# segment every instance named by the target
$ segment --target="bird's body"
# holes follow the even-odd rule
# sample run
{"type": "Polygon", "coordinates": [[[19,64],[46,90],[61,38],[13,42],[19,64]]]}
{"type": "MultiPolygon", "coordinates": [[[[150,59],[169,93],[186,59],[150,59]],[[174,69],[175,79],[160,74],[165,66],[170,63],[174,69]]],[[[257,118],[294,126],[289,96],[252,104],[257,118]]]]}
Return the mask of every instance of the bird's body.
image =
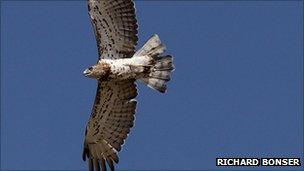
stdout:
{"type": "Polygon", "coordinates": [[[152,36],[145,44],[142,48],[135,52],[135,48],[138,39],[137,34],[137,27],[138,28],[133,0],[88,0],[88,7],[96,38],[99,56],[98,62],[84,71],[84,75],[97,80],[98,85],[95,99],[91,115],[86,128],[83,155],[83,160],[88,159],[89,170],[101,170],[106,171],[106,162],[112,171],[114,170],[114,162],[118,163],[119,159],[118,154],[127,137],[134,124],[136,106],[137,104],[136,98],[137,94],[136,81],[139,80],[156,90],[163,93],[167,90],[167,83],[171,78],[171,73],[174,68],[173,63],[173,58],[169,55],[163,55],[165,48],[157,35],[152,36]]]}
{"type": "Polygon", "coordinates": [[[152,64],[153,64],[153,58],[148,56],[134,56],[130,58],[116,59],[102,59],[98,62],[96,67],[110,68],[108,74],[106,74],[106,77],[103,77],[103,80],[117,80],[117,81],[121,80],[134,79],[138,79],[143,78],[148,74],[152,64]]]}

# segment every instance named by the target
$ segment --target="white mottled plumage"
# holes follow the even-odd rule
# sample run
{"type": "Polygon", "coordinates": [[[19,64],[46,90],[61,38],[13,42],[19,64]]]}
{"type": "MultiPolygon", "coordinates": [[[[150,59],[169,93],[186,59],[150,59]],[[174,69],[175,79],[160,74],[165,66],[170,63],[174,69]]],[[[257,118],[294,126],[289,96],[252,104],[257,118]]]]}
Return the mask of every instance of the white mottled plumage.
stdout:
{"type": "Polygon", "coordinates": [[[147,67],[151,65],[153,61],[153,58],[149,56],[134,56],[131,58],[119,59],[115,60],[109,59],[103,59],[99,61],[100,63],[104,62],[110,65],[111,71],[111,75],[110,73],[109,78],[120,80],[123,80],[132,78],[136,79],[141,78],[141,76],[144,71],[145,67],[147,67]]]}
{"type": "Polygon", "coordinates": [[[137,91],[135,81],[140,80],[147,84],[151,88],[163,93],[167,90],[166,83],[170,80],[171,74],[174,68],[171,55],[162,56],[165,50],[164,46],[157,35],[152,36],[142,48],[135,53],[135,48],[138,39],[137,34],[137,22],[135,13],[134,2],[131,0],[88,0],[88,8],[94,31],[96,38],[99,56],[98,63],[84,71],[85,76],[96,79],[98,83],[97,91],[91,115],[86,128],[83,155],[83,160],[88,159],[89,170],[101,170],[106,171],[106,162],[112,171],[114,170],[114,162],[118,163],[119,159],[118,154],[130,131],[134,124],[135,116],[137,91]]]}

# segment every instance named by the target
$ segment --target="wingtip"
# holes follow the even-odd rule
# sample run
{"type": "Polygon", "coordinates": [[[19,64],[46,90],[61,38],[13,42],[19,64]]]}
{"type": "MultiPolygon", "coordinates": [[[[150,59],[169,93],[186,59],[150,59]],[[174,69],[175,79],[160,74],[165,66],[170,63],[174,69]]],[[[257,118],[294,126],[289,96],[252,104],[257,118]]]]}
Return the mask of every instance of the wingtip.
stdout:
{"type": "Polygon", "coordinates": [[[108,160],[107,158],[107,162],[109,166],[111,171],[115,171],[115,168],[112,160],[108,160]]]}
{"type": "Polygon", "coordinates": [[[87,153],[87,149],[85,147],[83,150],[82,156],[82,160],[85,161],[86,161],[86,158],[88,154],[87,153]]]}

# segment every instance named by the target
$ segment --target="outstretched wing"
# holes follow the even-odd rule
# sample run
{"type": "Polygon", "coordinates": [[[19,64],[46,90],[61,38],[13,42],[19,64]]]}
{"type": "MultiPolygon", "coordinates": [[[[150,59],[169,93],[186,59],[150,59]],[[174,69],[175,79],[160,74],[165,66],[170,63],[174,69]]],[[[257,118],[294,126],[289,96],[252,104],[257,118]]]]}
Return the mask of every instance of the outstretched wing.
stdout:
{"type": "Polygon", "coordinates": [[[99,54],[99,59],[111,59],[126,58],[131,57],[135,52],[135,47],[137,44],[138,39],[137,34],[138,33],[137,29],[138,27],[135,12],[134,2],[131,0],[88,0],[88,6],[89,12],[97,41],[98,50],[99,54]]]}
{"type": "Polygon", "coordinates": [[[135,115],[134,117],[137,101],[134,99],[137,95],[137,91],[136,87],[135,80],[128,80],[124,81],[111,81],[99,83],[93,108],[91,116],[89,121],[87,125],[84,146],[83,159],[89,158],[89,166],[91,170],[99,170],[101,165],[102,170],[106,170],[105,160],[107,161],[111,169],[114,170],[113,161],[118,163],[119,159],[117,154],[121,149],[121,147],[127,137],[131,127],[133,127],[134,121],[135,115]]]}

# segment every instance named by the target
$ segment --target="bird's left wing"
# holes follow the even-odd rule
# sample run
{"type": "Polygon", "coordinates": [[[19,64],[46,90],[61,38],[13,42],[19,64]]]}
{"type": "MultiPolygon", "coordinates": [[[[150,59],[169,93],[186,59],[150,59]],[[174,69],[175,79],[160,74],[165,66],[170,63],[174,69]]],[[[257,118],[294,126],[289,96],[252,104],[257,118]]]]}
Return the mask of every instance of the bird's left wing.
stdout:
{"type": "Polygon", "coordinates": [[[130,128],[133,127],[134,121],[135,115],[134,117],[137,101],[134,99],[137,95],[137,91],[136,87],[135,80],[131,80],[119,81],[111,81],[99,82],[95,100],[90,119],[87,125],[84,146],[83,159],[89,158],[89,166],[91,170],[99,170],[101,165],[102,170],[106,170],[105,162],[107,162],[112,170],[114,169],[113,161],[118,163],[118,153],[121,149],[121,145],[122,146],[130,131],[130,128]]]}
{"type": "Polygon", "coordinates": [[[99,57],[99,59],[110,59],[127,58],[131,57],[135,52],[135,47],[137,44],[138,39],[137,35],[138,31],[138,27],[136,17],[134,4],[133,0],[88,0],[88,6],[89,14],[91,19],[95,34],[97,42],[99,57]]]}

